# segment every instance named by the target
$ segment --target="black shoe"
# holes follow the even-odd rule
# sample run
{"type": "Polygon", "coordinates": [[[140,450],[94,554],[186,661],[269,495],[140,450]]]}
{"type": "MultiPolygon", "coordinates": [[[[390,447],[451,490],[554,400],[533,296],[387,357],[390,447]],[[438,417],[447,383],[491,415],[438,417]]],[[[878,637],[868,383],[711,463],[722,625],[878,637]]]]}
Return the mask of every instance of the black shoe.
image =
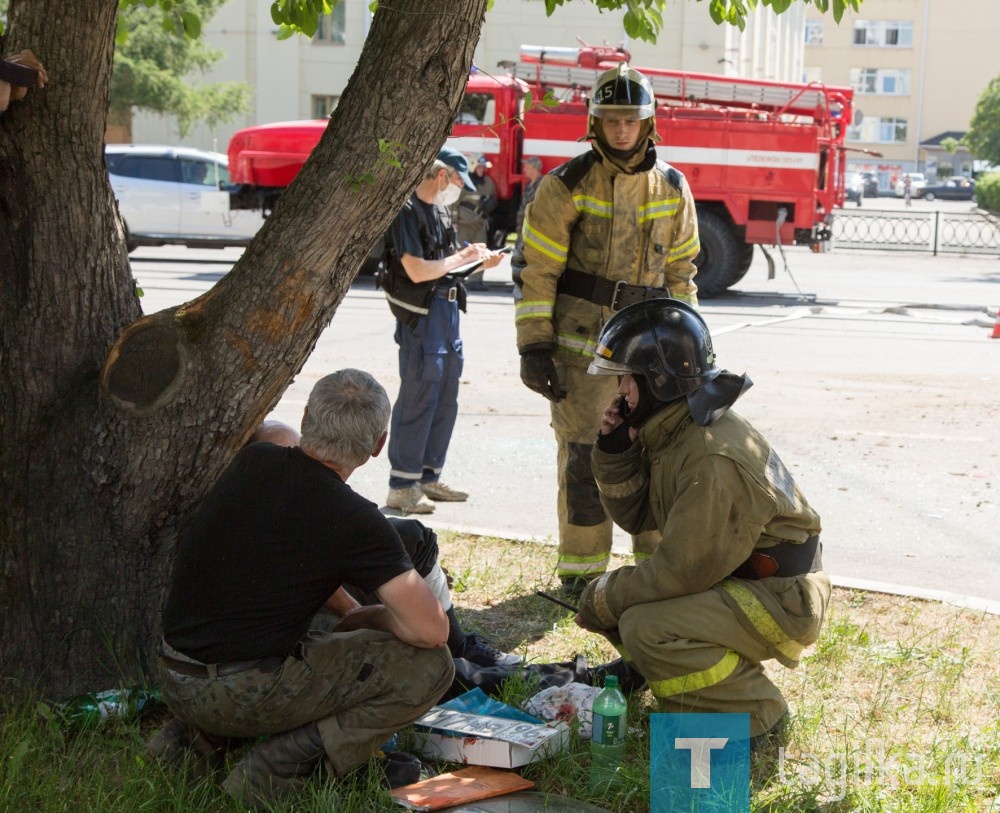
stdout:
{"type": "Polygon", "coordinates": [[[623,694],[629,694],[644,690],[648,685],[646,678],[632,665],[621,657],[611,662],[588,669],[591,686],[604,687],[604,677],[612,674],[618,678],[619,687],[623,694]]]}
{"type": "Polygon", "coordinates": [[[750,742],[750,749],[751,753],[757,753],[766,750],[776,749],[788,744],[788,731],[789,715],[787,710],[770,729],[757,736],[751,737],[750,742]]]}
{"type": "Polygon", "coordinates": [[[379,783],[390,790],[417,782],[421,779],[422,763],[416,756],[405,752],[395,751],[377,755],[358,769],[358,774],[363,777],[374,771],[379,778],[379,783]]]}
{"type": "Polygon", "coordinates": [[[587,586],[591,579],[583,577],[561,577],[561,597],[571,601],[578,602],[584,590],[587,586]]]}
{"type": "Polygon", "coordinates": [[[521,665],[523,659],[516,655],[503,652],[490,645],[486,640],[476,633],[470,633],[466,635],[462,652],[454,656],[463,658],[479,666],[486,667],[517,667],[521,665]]]}

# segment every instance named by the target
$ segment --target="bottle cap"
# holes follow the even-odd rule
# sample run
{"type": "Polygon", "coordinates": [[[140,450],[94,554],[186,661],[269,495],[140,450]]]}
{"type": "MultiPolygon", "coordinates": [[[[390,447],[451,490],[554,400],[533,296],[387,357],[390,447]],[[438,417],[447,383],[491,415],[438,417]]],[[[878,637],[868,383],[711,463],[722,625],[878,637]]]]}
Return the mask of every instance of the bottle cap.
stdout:
{"type": "Polygon", "coordinates": [[[604,687],[607,688],[614,689],[618,688],[619,683],[617,675],[606,675],[605,680],[604,687]]]}

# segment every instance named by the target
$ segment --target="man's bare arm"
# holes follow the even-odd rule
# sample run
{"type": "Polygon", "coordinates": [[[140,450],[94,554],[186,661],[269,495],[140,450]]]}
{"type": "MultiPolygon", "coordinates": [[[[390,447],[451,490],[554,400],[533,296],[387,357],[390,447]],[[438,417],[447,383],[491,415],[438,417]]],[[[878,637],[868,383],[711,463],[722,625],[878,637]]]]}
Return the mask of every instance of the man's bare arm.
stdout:
{"type": "Polygon", "coordinates": [[[377,589],[376,593],[385,607],[387,630],[404,642],[421,648],[434,648],[444,646],[447,641],[449,625],[448,620],[440,603],[416,571],[411,569],[390,580],[377,589]]]}

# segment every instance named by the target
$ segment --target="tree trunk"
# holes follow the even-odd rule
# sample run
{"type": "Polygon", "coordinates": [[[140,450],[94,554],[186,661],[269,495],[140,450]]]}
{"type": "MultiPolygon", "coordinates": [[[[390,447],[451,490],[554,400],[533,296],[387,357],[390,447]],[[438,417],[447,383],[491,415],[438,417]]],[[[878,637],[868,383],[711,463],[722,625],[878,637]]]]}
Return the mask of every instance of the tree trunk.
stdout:
{"type": "Polygon", "coordinates": [[[57,696],[138,681],[154,666],[160,609],[179,525],[300,370],[378,236],[384,231],[443,142],[458,107],[485,11],[485,0],[401,0],[380,6],[354,75],[319,146],[234,269],[209,292],[184,306],[143,318],[102,156],[117,0],[12,0],[5,53],[31,47],[46,66],[51,83],[0,115],[0,501],[0,678],[15,691],[34,689],[57,696]]]}

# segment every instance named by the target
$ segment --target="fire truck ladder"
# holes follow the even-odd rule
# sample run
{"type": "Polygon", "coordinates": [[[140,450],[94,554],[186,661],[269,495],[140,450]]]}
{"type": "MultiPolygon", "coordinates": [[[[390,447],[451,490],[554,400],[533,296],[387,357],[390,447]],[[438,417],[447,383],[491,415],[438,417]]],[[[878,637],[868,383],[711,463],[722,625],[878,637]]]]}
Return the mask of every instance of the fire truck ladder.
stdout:
{"type": "MultiPolygon", "coordinates": [[[[683,104],[712,105],[721,107],[757,110],[775,116],[786,114],[826,119],[836,116],[836,103],[848,109],[848,104],[838,93],[832,92],[822,84],[796,85],[637,67],[649,79],[657,99],[683,104]]],[[[543,64],[519,63],[517,67],[517,77],[530,83],[535,82],[544,86],[577,89],[588,93],[602,70],[614,67],[615,63],[607,63],[598,69],[543,64]]]]}

